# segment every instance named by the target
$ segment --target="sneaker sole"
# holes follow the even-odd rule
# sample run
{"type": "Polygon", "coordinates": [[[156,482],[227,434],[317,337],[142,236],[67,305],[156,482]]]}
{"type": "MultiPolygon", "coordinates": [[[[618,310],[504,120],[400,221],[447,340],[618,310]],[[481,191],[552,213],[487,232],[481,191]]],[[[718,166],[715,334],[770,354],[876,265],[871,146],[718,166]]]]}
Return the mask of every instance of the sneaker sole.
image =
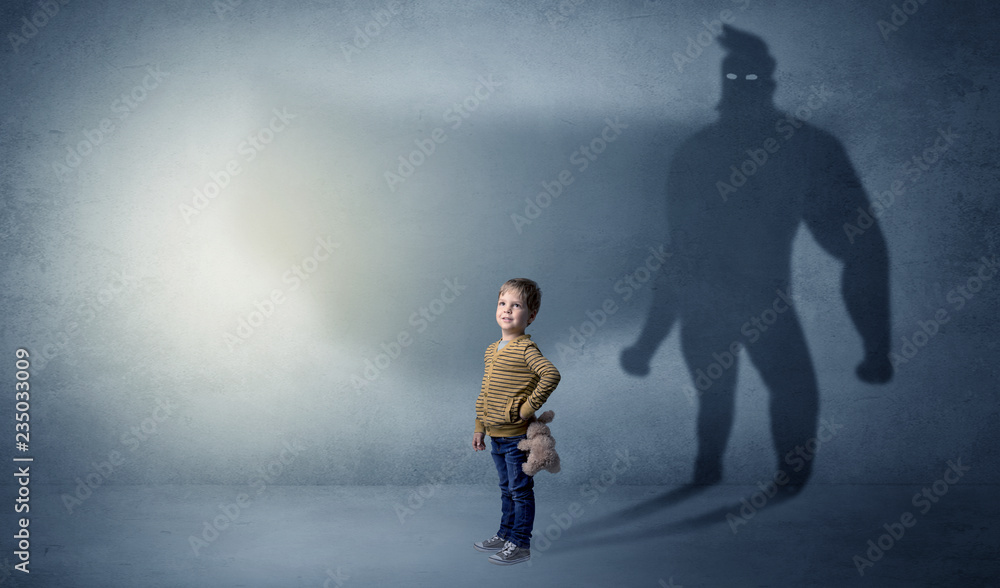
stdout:
{"type": "Polygon", "coordinates": [[[530,561],[530,555],[516,560],[501,560],[491,557],[487,560],[491,563],[498,565],[513,565],[524,562],[530,561]]]}

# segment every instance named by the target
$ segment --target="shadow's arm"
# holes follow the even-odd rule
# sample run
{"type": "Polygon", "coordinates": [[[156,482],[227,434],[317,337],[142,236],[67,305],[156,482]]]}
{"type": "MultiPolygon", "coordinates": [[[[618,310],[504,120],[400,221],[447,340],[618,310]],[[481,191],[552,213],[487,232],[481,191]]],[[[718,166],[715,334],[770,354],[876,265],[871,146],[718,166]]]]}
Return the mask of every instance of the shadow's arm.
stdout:
{"type": "Polygon", "coordinates": [[[820,246],[843,263],[841,291],[849,314],[864,343],[865,358],[856,370],[860,379],[874,383],[886,382],[892,378],[892,367],[889,361],[891,326],[888,253],[886,242],[876,217],[880,215],[881,205],[873,208],[855,171],[842,146],[832,138],[816,155],[816,161],[822,162],[805,205],[804,220],[820,246]]]}
{"type": "Polygon", "coordinates": [[[669,279],[669,275],[661,275],[656,284],[652,303],[643,328],[636,342],[630,347],[623,350],[621,357],[621,363],[624,370],[635,375],[646,375],[649,370],[649,362],[661,343],[669,334],[677,316],[677,304],[676,289],[669,279]]]}
{"type": "Polygon", "coordinates": [[[649,371],[649,362],[661,344],[667,337],[677,319],[679,306],[678,285],[681,278],[678,253],[679,242],[677,235],[670,226],[671,198],[677,198],[682,188],[675,166],[671,166],[666,186],[666,194],[668,205],[667,239],[666,243],[667,257],[653,285],[653,299],[642,330],[636,342],[631,346],[623,350],[620,358],[622,367],[625,371],[634,375],[645,376],[649,371]]]}

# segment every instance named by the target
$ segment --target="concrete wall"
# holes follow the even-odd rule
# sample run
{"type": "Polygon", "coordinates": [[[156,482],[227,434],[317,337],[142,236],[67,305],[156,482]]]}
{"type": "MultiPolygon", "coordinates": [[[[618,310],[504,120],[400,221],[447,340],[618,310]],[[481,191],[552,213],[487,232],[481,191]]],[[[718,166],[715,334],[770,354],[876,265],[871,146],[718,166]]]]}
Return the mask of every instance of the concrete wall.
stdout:
{"type": "MultiPolygon", "coordinates": [[[[72,483],[116,461],[107,483],[246,483],[266,473],[290,484],[418,484],[430,480],[495,483],[490,458],[469,448],[483,349],[500,335],[493,317],[497,288],[508,277],[534,277],[544,289],[542,312],[528,331],[564,376],[549,404],[565,469],[548,483],[579,483],[607,469],[621,450],[636,458],[620,480],[638,484],[677,484],[689,479],[696,449],[696,407],[682,391],[693,384],[681,355],[676,327],[658,350],[647,377],[630,376],[619,366],[619,353],[637,339],[652,301],[657,275],[635,289],[615,285],[644,266],[650,247],[668,246],[664,183],[681,141],[717,118],[722,50],[713,35],[721,18],[764,39],[777,62],[777,107],[794,112],[821,86],[828,95],[807,117],[841,143],[871,197],[902,181],[906,189],[877,218],[888,246],[893,353],[942,310],[947,321],[885,385],[862,384],[853,372],[864,351],[841,294],[841,265],[801,226],[792,242],[791,285],[819,384],[819,417],[842,426],[817,456],[814,479],[820,482],[924,483],[960,455],[982,482],[997,483],[997,281],[969,282],[997,252],[996,4],[987,2],[903,4],[913,13],[891,30],[892,6],[884,3],[760,1],[591,3],[545,2],[268,3],[244,2],[173,2],[139,7],[113,1],[60,5],[49,18],[35,2],[8,2],[3,9],[2,159],[3,343],[11,382],[16,347],[31,352],[31,435],[39,482],[72,483]],[[526,207],[563,169],[574,179],[545,209],[526,207]],[[915,177],[912,162],[948,130],[956,137],[915,177]],[[583,168],[576,150],[602,135],[613,140],[583,168]],[[616,310],[597,329],[581,326],[608,299],[616,310]],[[980,288],[958,306],[955,287],[980,288]]],[[[734,428],[726,456],[725,480],[747,483],[773,470],[767,388],[746,360],[739,366],[734,428]]],[[[14,427],[9,401],[2,426],[14,427]]]]}

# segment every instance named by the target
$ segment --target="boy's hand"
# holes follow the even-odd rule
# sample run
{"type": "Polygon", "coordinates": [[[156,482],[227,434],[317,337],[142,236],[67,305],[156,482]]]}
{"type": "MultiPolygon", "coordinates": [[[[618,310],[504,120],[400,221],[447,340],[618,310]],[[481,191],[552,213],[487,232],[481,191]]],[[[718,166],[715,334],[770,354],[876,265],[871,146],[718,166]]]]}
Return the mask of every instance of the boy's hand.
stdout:
{"type": "Polygon", "coordinates": [[[529,421],[534,420],[535,412],[527,401],[519,408],[519,415],[522,421],[529,421]]]}
{"type": "Polygon", "coordinates": [[[475,451],[485,450],[486,447],[484,441],[485,434],[481,432],[475,432],[473,438],[472,444],[475,451]]]}

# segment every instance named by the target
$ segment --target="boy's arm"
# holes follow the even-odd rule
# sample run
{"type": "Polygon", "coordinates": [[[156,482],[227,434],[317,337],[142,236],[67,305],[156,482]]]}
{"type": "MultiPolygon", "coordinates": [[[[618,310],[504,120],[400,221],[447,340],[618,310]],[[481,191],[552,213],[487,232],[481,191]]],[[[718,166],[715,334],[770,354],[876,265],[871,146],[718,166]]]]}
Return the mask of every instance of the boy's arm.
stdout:
{"type": "Polygon", "coordinates": [[[523,420],[531,418],[537,410],[541,407],[558,384],[561,378],[559,371],[542,355],[537,346],[532,344],[525,347],[524,358],[526,363],[531,370],[539,376],[539,380],[533,392],[520,408],[520,415],[523,420]]]}
{"type": "Polygon", "coordinates": [[[483,422],[479,416],[483,400],[482,393],[477,397],[475,409],[476,415],[474,427],[474,433],[485,433],[485,426],[483,422]]]}

